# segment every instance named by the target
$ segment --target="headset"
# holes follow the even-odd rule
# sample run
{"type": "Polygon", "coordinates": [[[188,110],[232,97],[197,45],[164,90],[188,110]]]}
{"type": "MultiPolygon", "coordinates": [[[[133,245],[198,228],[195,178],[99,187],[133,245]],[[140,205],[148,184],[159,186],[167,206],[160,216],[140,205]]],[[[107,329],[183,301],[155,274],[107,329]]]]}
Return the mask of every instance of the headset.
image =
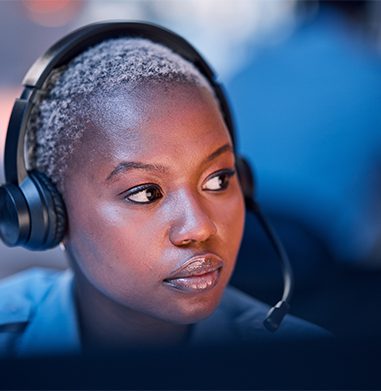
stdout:
{"type": "MultiPolygon", "coordinates": [[[[0,237],[7,246],[21,246],[31,250],[45,250],[57,246],[62,240],[66,232],[67,220],[63,199],[54,185],[46,175],[35,170],[27,170],[25,151],[25,142],[28,119],[46,80],[54,69],[66,64],[72,59],[88,48],[106,39],[115,38],[124,36],[145,38],[168,47],[193,64],[209,81],[219,102],[221,111],[233,142],[234,149],[236,149],[236,138],[232,116],[225,94],[212,69],[202,57],[185,39],[166,29],[152,24],[135,22],[112,21],[91,24],[74,31],[60,40],[36,61],[27,73],[22,83],[24,87],[20,97],[15,101],[8,126],[4,155],[4,168],[6,184],[0,186],[0,237]]],[[[284,247],[261,211],[254,197],[254,180],[251,168],[247,161],[236,153],[237,159],[237,170],[247,209],[254,212],[276,251],[282,266],[284,287],[282,299],[269,311],[263,323],[269,331],[276,331],[289,308],[289,303],[292,292],[293,280],[292,270],[284,247]]]]}

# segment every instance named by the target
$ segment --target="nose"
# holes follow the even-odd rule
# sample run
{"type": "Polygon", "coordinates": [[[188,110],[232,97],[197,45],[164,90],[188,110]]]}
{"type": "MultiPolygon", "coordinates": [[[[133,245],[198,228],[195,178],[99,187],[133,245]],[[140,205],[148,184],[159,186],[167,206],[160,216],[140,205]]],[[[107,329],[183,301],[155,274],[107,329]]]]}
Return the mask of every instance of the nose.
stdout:
{"type": "Polygon", "coordinates": [[[217,233],[217,228],[215,223],[208,212],[207,208],[203,205],[196,195],[187,194],[183,194],[176,202],[177,215],[171,225],[169,233],[169,238],[172,243],[177,246],[184,246],[193,243],[204,242],[217,233]]]}

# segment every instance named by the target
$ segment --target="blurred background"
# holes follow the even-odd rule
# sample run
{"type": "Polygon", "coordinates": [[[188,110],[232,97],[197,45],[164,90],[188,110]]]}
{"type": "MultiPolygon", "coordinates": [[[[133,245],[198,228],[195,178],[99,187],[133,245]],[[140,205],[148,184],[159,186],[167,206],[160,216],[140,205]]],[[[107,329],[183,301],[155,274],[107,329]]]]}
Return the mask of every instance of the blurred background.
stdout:
{"type": "MultiPolygon", "coordinates": [[[[338,335],[369,336],[379,335],[381,287],[381,1],[215,0],[17,0],[1,0],[0,5],[0,151],[2,155],[8,121],[13,102],[20,92],[22,79],[34,60],[63,35],[87,23],[102,20],[121,19],[151,21],[171,29],[188,39],[205,57],[216,71],[225,87],[231,102],[237,125],[239,149],[255,167],[257,186],[257,197],[277,230],[291,257],[296,279],[296,287],[291,312],[325,327],[338,335]]],[[[252,216],[248,216],[243,244],[232,283],[247,292],[271,304],[278,300],[282,289],[280,269],[272,249],[252,216]]],[[[61,251],[34,252],[7,248],[0,243],[0,278],[31,266],[66,268],[66,262],[61,251]]],[[[0,183],[4,181],[1,162],[0,183]]]]}

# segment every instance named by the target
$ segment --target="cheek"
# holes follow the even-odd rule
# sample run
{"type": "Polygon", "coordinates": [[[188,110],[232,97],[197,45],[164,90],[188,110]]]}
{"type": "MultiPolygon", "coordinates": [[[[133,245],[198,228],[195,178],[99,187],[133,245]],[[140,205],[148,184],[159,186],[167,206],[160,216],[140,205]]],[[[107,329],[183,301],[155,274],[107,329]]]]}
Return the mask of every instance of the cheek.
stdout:
{"type": "Polygon", "coordinates": [[[162,272],[159,267],[153,268],[151,260],[159,257],[160,245],[151,245],[153,238],[158,238],[157,225],[151,224],[143,214],[131,213],[121,206],[92,201],[88,201],[86,205],[92,205],[91,209],[81,206],[70,210],[69,221],[71,221],[68,241],[77,262],[85,274],[92,274],[97,280],[107,282],[107,284],[119,285],[118,281],[128,282],[132,284],[136,281],[147,280],[149,275],[153,279],[162,272]]]}

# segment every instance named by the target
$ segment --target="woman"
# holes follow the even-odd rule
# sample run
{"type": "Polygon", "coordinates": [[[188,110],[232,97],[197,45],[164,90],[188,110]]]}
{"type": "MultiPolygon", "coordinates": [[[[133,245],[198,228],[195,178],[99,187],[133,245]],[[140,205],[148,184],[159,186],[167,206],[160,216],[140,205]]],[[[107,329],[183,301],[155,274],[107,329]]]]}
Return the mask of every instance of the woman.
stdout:
{"type": "Polygon", "coordinates": [[[279,332],[273,336],[263,329],[262,321],[267,311],[266,306],[232,288],[226,288],[235,264],[242,237],[245,213],[243,196],[236,170],[234,146],[212,86],[195,66],[165,46],[142,38],[124,37],[106,40],[82,52],[67,64],[52,72],[30,117],[28,128],[29,168],[45,174],[58,189],[66,206],[68,227],[62,243],[73,271],[64,272],[29,271],[3,282],[0,292],[13,306],[12,316],[4,303],[0,330],[5,353],[18,355],[83,352],[89,349],[186,344],[190,345],[252,341],[268,338],[324,336],[318,327],[288,316],[279,332]]]}

